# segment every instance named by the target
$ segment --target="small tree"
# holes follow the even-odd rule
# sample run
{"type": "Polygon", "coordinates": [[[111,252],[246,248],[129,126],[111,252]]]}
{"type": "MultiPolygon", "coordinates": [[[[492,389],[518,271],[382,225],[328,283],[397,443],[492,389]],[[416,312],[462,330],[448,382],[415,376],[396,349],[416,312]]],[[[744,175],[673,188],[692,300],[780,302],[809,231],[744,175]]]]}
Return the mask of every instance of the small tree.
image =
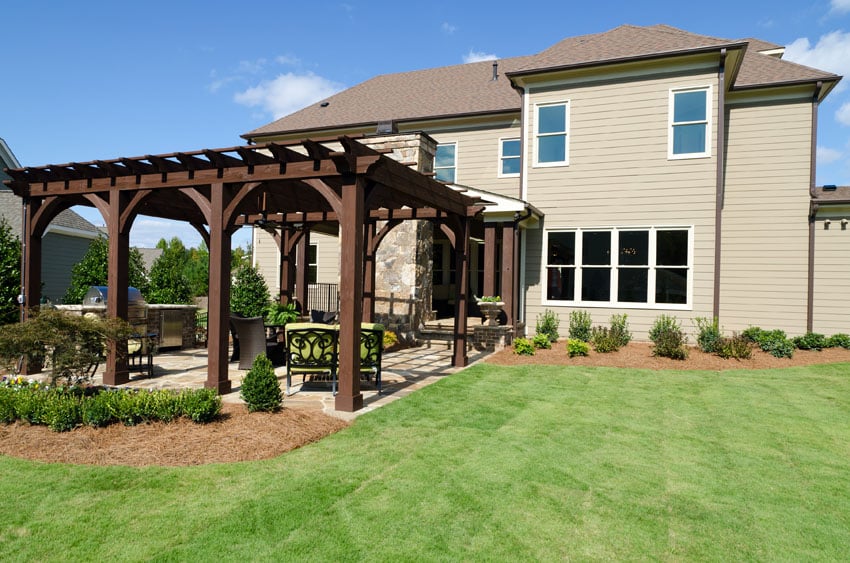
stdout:
{"type": "Polygon", "coordinates": [[[263,411],[272,412],[279,409],[283,400],[279,383],[275,375],[273,365],[266,355],[261,353],[255,359],[250,370],[242,380],[240,396],[246,402],[249,412],[263,411]]]}
{"type": "MultiPolygon", "coordinates": [[[[103,237],[98,237],[92,241],[85,255],[71,270],[71,283],[64,297],[64,302],[68,304],[80,304],[91,285],[106,285],[108,281],[108,240],[103,237]]],[[[138,289],[145,295],[147,288],[147,277],[141,252],[131,247],[129,255],[129,285],[138,289]]]]}
{"type": "Polygon", "coordinates": [[[264,311],[270,300],[270,294],[267,284],[256,268],[250,265],[245,265],[237,270],[234,283],[231,288],[231,311],[245,317],[254,317],[263,316],[264,311]]]}
{"type": "Polygon", "coordinates": [[[189,284],[191,293],[193,297],[207,296],[209,289],[209,250],[203,242],[196,248],[189,249],[185,271],[189,284]]]}
{"type": "Polygon", "coordinates": [[[21,245],[19,238],[13,233],[11,228],[4,219],[0,219],[0,325],[16,322],[19,317],[19,307],[17,303],[17,297],[20,292],[20,279],[21,245]]]}
{"type": "Polygon", "coordinates": [[[169,242],[161,238],[156,247],[163,251],[150,268],[148,292],[146,297],[149,303],[173,303],[186,304],[191,302],[191,292],[190,285],[185,272],[188,264],[189,252],[178,237],[173,237],[169,242]]]}

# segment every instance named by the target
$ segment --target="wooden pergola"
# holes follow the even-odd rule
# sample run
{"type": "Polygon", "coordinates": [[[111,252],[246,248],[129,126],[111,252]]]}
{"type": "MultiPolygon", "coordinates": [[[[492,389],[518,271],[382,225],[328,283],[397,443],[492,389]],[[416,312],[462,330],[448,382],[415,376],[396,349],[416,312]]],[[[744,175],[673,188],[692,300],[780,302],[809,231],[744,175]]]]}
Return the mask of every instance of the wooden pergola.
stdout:
{"type": "MultiPolygon", "coordinates": [[[[288,142],[24,168],[8,170],[10,188],[23,199],[24,266],[22,273],[23,309],[39,303],[41,280],[41,238],[51,220],[63,210],[79,204],[98,208],[107,226],[109,250],[107,314],[127,319],[129,233],[138,214],[188,222],[203,236],[210,253],[209,294],[208,375],[206,386],[227,394],[232,389],[228,374],[228,324],[230,311],[231,237],[241,225],[275,225],[281,252],[281,289],[293,287],[294,252],[306,224],[337,223],[341,239],[339,390],[334,403],[337,410],[354,411],[362,407],[359,378],[361,320],[370,320],[374,310],[374,253],[383,235],[400,221],[411,219],[437,219],[455,245],[458,273],[453,364],[466,366],[468,261],[471,220],[484,209],[479,201],[463,195],[365,145],[349,136],[288,142]]],[[[104,382],[113,386],[130,381],[126,361],[114,346],[108,352],[104,382]]]]}

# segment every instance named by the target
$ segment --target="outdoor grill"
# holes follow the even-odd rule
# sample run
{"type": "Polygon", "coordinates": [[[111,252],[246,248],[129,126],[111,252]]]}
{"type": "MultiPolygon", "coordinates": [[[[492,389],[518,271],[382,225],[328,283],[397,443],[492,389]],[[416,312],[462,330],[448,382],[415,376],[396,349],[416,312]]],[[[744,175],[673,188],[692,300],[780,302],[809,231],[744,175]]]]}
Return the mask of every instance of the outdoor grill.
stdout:
{"type": "MultiPolygon", "coordinates": [[[[132,287],[128,287],[128,315],[127,320],[138,334],[146,334],[148,331],[147,327],[148,305],[137,288],[132,287]]],[[[108,301],[108,286],[91,286],[85,295],[83,302],[83,308],[87,311],[98,310],[99,313],[104,314],[108,301]]]]}

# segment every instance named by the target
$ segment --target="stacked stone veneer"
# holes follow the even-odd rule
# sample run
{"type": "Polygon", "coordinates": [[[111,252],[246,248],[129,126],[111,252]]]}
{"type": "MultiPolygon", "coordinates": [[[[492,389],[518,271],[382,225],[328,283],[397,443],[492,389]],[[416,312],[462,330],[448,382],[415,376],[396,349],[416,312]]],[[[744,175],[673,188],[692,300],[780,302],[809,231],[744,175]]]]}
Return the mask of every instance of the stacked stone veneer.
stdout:
{"type": "MultiPolygon", "coordinates": [[[[376,257],[375,320],[398,334],[402,341],[411,342],[416,339],[425,321],[430,320],[432,304],[432,273],[433,225],[430,221],[412,220],[403,222],[391,230],[381,242],[376,257]]],[[[421,133],[384,135],[366,138],[363,142],[374,149],[390,149],[388,156],[422,173],[432,173],[436,142],[430,137],[421,133]]],[[[381,229],[384,224],[378,222],[377,229],[381,229]]]]}
{"type": "MultiPolygon", "coordinates": [[[[197,307],[184,305],[155,305],[148,306],[146,322],[147,332],[159,333],[161,329],[161,316],[163,310],[180,310],[182,321],[182,343],[181,348],[191,348],[195,346],[196,317],[197,307]]],[[[71,314],[82,315],[92,312],[102,316],[106,314],[106,307],[102,306],[74,305],[57,305],[56,308],[71,314]]]]}

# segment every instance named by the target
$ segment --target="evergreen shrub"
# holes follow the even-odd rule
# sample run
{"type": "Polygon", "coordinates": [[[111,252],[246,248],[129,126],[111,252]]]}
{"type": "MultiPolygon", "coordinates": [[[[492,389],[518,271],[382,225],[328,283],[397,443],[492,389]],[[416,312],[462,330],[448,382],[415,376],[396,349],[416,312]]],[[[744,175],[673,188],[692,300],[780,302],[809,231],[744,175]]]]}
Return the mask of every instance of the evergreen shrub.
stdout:
{"type": "Polygon", "coordinates": [[[277,411],[281,406],[283,398],[280,387],[271,362],[266,355],[261,353],[255,359],[250,370],[242,380],[240,396],[246,402],[249,412],[263,411],[268,412],[277,411]]]}

